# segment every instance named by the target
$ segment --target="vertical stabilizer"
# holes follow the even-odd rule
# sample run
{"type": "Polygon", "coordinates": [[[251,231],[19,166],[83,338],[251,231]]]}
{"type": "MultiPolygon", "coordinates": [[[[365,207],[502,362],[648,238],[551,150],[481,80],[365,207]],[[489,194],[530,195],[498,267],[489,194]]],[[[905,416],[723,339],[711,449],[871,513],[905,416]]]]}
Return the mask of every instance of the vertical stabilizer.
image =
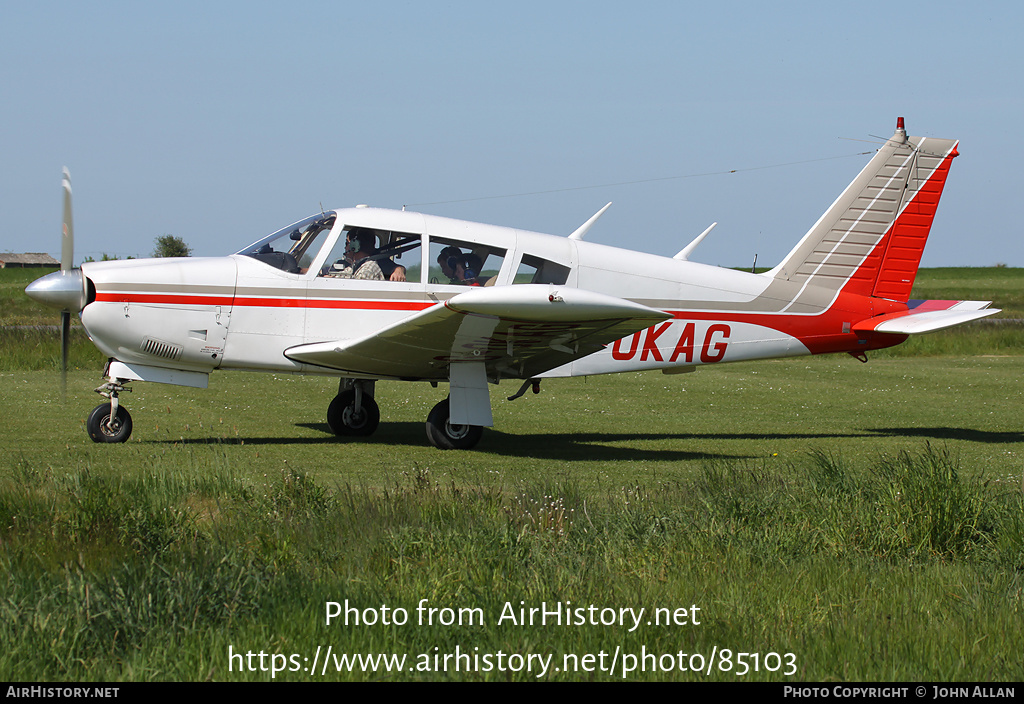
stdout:
{"type": "Polygon", "coordinates": [[[771,272],[774,277],[820,288],[907,302],[952,159],[957,155],[957,141],[931,138],[908,137],[900,117],[895,133],[778,267],[771,272]]]}

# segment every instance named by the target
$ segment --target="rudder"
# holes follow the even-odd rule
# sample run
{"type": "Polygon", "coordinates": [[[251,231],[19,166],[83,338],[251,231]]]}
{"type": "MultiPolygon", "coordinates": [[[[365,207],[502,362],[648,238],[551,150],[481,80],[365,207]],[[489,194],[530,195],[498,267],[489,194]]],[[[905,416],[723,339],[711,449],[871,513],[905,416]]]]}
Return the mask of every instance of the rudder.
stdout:
{"type": "Polygon", "coordinates": [[[943,156],[917,149],[913,174],[927,174],[924,180],[912,174],[908,188],[908,203],[896,219],[888,235],[878,247],[882,259],[877,266],[878,272],[871,296],[904,302],[909,300],[916,275],[949,170],[952,159],[958,155],[955,141],[943,156]]]}

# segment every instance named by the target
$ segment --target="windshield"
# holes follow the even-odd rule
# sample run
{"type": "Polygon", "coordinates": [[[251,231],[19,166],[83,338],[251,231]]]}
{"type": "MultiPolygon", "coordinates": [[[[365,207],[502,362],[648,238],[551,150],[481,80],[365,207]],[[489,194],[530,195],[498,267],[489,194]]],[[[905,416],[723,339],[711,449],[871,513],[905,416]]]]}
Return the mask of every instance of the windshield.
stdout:
{"type": "Polygon", "coordinates": [[[335,222],[335,213],[331,212],[326,214],[322,213],[297,222],[270,235],[235,253],[252,257],[269,265],[289,273],[305,273],[315,257],[335,222]]]}

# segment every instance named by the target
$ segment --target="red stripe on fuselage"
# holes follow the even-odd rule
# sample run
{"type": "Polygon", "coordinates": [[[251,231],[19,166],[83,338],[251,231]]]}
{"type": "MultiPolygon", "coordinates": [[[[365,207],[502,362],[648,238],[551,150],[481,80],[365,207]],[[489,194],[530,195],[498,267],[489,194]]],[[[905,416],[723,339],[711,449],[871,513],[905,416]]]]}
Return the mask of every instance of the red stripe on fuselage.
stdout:
{"type": "Polygon", "coordinates": [[[401,311],[420,311],[435,305],[433,302],[371,300],[287,299],[253,298],[237,298],[233,300],[235,306],[268,307],[290,307],[324,309],[394,310],[401,311]]]}
{"type": "Polygon", "coordinates": [[[212,305],[231,306],[234,298],[230,296],[215,296],[193,295],[124,293],[97,292],[95,300],[99,302],[126,303],[182,304],[201,305],[212,305]]]}
{"type": "Polygon", "coordinates": [[[433,302],[398,301],[364,299],[360,300],[252,297],[209,296],[201,295],[121,293],[97,292],[96,301],[101,302],[146,304],[181,305],[240,306],[253,307],[339,309],[418,311],[433,306],[433,302]]]}

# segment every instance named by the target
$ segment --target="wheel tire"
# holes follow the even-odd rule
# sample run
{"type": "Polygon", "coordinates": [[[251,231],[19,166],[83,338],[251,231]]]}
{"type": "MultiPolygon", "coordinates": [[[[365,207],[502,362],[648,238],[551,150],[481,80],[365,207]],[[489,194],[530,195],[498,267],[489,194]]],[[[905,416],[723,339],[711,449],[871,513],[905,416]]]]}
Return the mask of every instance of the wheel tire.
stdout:
{"type": "Polygon", "coordinates": [[[428,415],[426,423],[426,430],[427,438],[434,447],[444,450],[455,449],[472,449],[482,437],[483,427],[475,425],[454,425],[450,423],[450,400],[446,399],[435,405],[428,415]]]}
{"type": "Polygon", "coordinates": [[[358,416],[354,413],[355,399],[355,391],[350,389],[337,395],[330,404],[327,413],[327,422],[333,432],[339,436],[371,436],[379,426],[380,416],[379,408],[371,395],[364,393],[362,397],[361,410],[358,416]]]}
{"type": "Polygon", "coordinates": [[[122,443],[127,441],[131,434],[133,426],[131,416],[125,407],[118,406],[112,429],[107,427],[107,423],[110,417],[110,403],[105,403],[98,406],[89,414],[86,425],[88,434],[93,441],[99,443],[122,443]]]}

